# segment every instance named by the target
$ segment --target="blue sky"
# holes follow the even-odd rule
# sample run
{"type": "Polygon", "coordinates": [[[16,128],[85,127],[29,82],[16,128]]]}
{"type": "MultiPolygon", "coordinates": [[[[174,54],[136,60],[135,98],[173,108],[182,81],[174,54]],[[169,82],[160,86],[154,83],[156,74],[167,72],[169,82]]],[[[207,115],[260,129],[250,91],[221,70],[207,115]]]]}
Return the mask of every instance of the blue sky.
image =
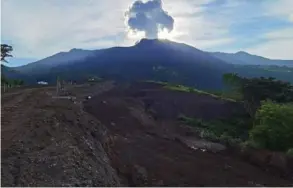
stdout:
{"type": "MultiPolygon", "coordinates": [[[[73,48],[97,49],[115,46],[131,46],[145,34],[141,33],[133,34],[126,24],[125,13],[135,0],[1,0],[1,43],[5,42],[14,46],[14,58],[10,58],[11,66],[28,63],[52,55],[61,51],[68,51],[73,48]]],[[[293,59],[293,0],[163,0],[163,8],[174,20],[174,28],[171,33],[158,35],[172,40],[189,44],[203,50],[229,52],[246,51],[253,54],[276,59],[293,59]]]]}

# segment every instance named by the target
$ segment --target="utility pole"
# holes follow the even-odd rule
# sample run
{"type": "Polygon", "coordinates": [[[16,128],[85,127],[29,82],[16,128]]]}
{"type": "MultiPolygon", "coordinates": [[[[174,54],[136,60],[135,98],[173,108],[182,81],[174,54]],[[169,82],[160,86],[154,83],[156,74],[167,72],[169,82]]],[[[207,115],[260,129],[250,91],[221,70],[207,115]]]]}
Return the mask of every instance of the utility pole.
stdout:
{"type": "Polygon", "coordinates": [[[56,96],[59,96],[60,84],[60,80],[58,75],[56,83],[56,96]]]}
{"type": "Polygon", "coordinates": [[[7,83],[3,83],[3,88],[5,93],[6,91],[7,85],[5,84],[7,83]]]}

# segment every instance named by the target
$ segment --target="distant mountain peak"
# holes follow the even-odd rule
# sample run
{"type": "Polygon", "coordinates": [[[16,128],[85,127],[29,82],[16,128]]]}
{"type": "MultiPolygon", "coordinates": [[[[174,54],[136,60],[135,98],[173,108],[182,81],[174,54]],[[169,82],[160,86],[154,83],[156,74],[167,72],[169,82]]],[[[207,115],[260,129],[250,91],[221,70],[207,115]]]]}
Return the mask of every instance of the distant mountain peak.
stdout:
{"type": "Polygon", "coordinates": [[[243,51],[238,51],[240,52],[233,53],[213,52],[209,53],[212,55],[222,60],[231,64],[250,65],[271,65],[286,66],[293,67],[293,60],[284,60],[270,59],[260,56],[248,53],[243,51]]]}
{"type": "Polygon", "coordinates": [[[246,55],[250,55],[250,54],[244,51],[239,51],[236,53],[234,53],[240,55],[241,54],[246,55]]]}
{"type": "Polygon", "coordinates": [[[165,39],[151,39],[143,38],[141,39],[134,44],[137,45],[144,45],[157,44],[161,43],[172,42],[172,41],[165,39]]]}
{"type": "Polygon", "coordinates": [[[142,45],[154,43],[160,41],[157,39],[151,39],[144,38],[140,39],[140,40],[136,42],[136,45],[142,45]]]}
{"type": "Polygon", "coordinates": [[[83,51],[85,51],[83,49],[73,48],[68,52],[70,52],[83,51]]]}

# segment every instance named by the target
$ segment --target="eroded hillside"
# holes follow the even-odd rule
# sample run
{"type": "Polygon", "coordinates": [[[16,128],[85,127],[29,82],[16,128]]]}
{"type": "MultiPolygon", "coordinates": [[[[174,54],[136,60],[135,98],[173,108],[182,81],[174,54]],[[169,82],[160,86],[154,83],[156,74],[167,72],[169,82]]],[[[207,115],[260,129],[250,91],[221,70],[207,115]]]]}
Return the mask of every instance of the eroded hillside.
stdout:
{"type": "Polygon", "coordinates": [[[178,115],[183,114],[205,119],[211,119],[224,116],[228,117],[241,112],[240,106],[236,102],[227,101],[193,93],[185,93],[167,90],[157,84],[145,83],[139,83],[128,86],[118,86],[110,82],[106,82],[92,86],[85,85],[68,88],[68,94],[75,97],[70,99],[54,98],[55,88],[45,87],[7,93],[2,95],[1,144],[2,161],[1,186],[147,186],[277,186],[293,184],[291,179],[277,172],[267,172],[260,168],[245,161],[231,153],[224,145],[204,140],[190,127],[177,121],[178,115]],[[86,99],[87,95],[92,97],[86,99]]]}

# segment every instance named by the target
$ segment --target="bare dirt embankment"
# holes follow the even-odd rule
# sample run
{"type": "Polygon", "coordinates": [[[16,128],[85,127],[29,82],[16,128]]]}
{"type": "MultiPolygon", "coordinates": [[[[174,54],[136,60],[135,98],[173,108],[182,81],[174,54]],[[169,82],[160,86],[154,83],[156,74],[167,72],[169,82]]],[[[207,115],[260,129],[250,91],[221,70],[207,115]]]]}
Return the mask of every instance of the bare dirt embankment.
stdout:
{"type": "Polygon", "coordinates": [[[155,84],[135,84],[125,89],[108,82],[92,86],[72,86],[67,93],[76,97],[72,100],[52,98],[56,89],[50,87],[30,89],[2,94],[1,117],[1,186],[8,186],[141,186],[147,185],[178,186],[245,186],[270,185],[274,186],[289,185],[293,181],[264,171],[222,150],[222,146],[203,141],[188,127],[181,125],[176,122],[177,115],[181,113],[198,116],[204,119],[231,115],[235,104],[194,94],[184,94],[172,91],[168,91],[155,84]],[[195,150],[182,143],[182,140],[191,143],[195,143],[199,149],[195,150]],[[85,96],[93,97],[85,101],[85,96]]]}
{"type": "MultiPolygon", "coordinates": [[[[1,185],[4,186],[116,186],[121,185],[114,169],[110,166],[108,157],[103,148],[101,143],[106,130],[97,120],[83,111],[80,105],[82,97],[76,93],[79,98],[75,102],[64,99],[53,99],[54,88],[41,88],[37,89],[28,89],[12,93],[2,95],[1,116],[1,185]]],[[[98,91],[103,90],[103,88],[92,88],[98,91]]],[[[83,91],[83,88],[76,89],[83,91]]],[[[106,85],[102,87],[110,87],[106,85]]]]}

